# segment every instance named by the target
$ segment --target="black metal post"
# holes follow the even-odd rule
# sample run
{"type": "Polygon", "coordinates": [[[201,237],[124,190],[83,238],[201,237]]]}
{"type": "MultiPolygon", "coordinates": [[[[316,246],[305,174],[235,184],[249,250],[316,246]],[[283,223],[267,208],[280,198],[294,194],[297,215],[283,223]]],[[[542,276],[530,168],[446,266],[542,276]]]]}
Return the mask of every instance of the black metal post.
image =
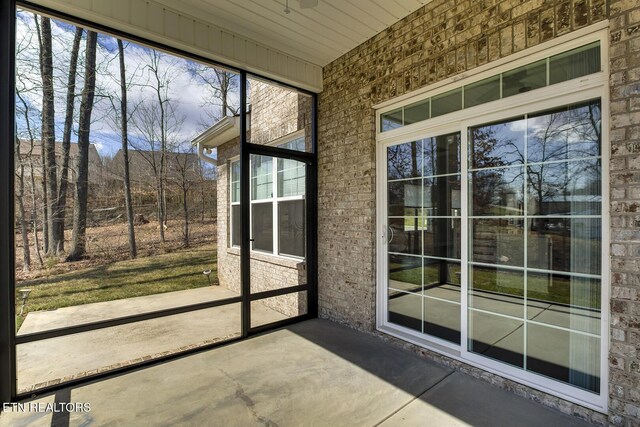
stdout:
{"type": "Polygon", "coordinates": [[[0,4],[0,207],[0,281],[0,398],[4,403],[14,399],[16,395],[15,328],[15,298],[14,223],[14,171],[15,115],[15,0],[2,0],[0,4]]]}
{"type": "Polygon", "coordinates": [[[307,165],[306,200],[306,214],[307,227],[306,246],[307,282],[308,286],[307,303],[308,304],[307,311],[309,317],[314,318],[318,317],[318,271],[317,248],[317,230],[318,226],[317,221],[318,201],[317,203],[318,190],[317,173],[318,169],[317,138],[317,94],[313,94],[311,106],[312,145],[313,163],[307,165]]]}
{"type": "Polygon", "coordinates": [[[240,162],[241,166],[240,183],[240,264],[241,276],[240,274],[242,297],[242,337],[247,337],[251,326],[250,278],[250,250],[251,246],[250,237],[250,153],[247,144],[247,75],[245,71],[240,71],[240,162]]]}

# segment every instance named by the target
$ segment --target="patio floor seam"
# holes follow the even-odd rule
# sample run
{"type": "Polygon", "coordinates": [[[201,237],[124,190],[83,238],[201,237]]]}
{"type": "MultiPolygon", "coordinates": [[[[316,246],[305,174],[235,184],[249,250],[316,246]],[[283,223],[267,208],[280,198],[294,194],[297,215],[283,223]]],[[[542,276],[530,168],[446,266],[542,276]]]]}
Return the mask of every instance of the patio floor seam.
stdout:
{"type": "Polygon", "coordinates": [[[409,401],[399,407],[391,413],[372,426],[374,427],[378,427],[386,421],[401,411],[409,405],[418,399],[430,390],[440,384],[457,371],[452,370],[438,381],[411,398],[409,401]]]}

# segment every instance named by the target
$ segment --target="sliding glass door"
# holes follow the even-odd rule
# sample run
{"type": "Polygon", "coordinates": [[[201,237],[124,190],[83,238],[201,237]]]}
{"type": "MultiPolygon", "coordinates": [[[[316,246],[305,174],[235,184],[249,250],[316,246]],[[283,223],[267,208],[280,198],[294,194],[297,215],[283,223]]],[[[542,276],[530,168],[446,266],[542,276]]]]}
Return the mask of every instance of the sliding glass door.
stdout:
{"type": "Polygon", "coordinates": [[[387,147],[387,191],[388,251],[389,321],[406,327],[456,344],[460,344],[460,288],[461,230],[460,133],[458,132],[387,147]]]}
{"type": "Polygon", "coordinates": [[[602,230],[600,116],[600,100],[586,102],[469,128],[469,189],[469,351],[594,392],[599,391],[600,344],[601,236],[602,230]]]}
{"type": "Polygon", "coordinates": [[[388,143],[379,151],[384,163],[380,199],[384,203],[381,264],[384,289],[381,329],[443,349],[450,349],[470,361],[525,380],[558,389],[600,394],[602,341],[601,332],[603,241],[601,100],[597,99],[537,109],[501,119],[471,119],[434,136],[388,143]]]}

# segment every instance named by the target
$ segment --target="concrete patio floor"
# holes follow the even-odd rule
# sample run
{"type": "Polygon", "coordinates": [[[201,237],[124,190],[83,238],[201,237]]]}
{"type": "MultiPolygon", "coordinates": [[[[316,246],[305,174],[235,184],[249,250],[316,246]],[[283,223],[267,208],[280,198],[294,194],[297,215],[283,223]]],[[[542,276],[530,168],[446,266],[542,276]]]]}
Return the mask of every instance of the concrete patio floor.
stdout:
{"type": "Polygon", "coordinates": [[[84,304],[50,310],[35,311],[28,314],[20,328],[17,335],[39,332],[51,329],[61,328],[149,312],[228,298],[237,297],[239,294],[221,286],[205,286],[205,287],[115,300],[88,304],[84,304]]]}
{"type": "Polygon", "coordinates": [[[468,425],[487,426],[578,426],[586,424],[574,418],[549,409],[483,382],[420,358],[377,339],[325,320],[314,320],[301,323],[237,343],[72,389],[63,389],[55,394],[38,398],[33,402],[89,402],[92,411],[84,413],[29,413],[7,412],[0,415],[0,426],[152,425],[297,426],[309,425],[324,426],[468,425]]]}
{"type": "MultiPolygon", "coordinates": [[[[220,341],[240,335],[241,310],[240,303],[232,304],[86,332],[23,344],[17,346],[18,391],[25,392],[61,380],[68,380],[103,370],[141,361],[146,358],[153,357],[212,342],[220,341]]],[[[54,310],[29,313],[18,335],[26,333],[102,320],[237,296],[230,290],[216,286],[201,288],[77,306],[54,310]]],[[[284,319],[284,315],[262,304],[253,304],[252,315],[255,322],[268,323],[284,319]]]]}

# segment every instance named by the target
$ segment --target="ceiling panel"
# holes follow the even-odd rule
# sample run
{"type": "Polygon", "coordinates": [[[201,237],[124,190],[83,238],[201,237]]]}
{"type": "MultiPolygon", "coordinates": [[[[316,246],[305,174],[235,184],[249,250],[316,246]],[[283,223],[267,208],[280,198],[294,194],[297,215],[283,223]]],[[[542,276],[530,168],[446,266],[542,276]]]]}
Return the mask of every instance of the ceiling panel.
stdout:
{"type": "Polygon", "coordinates": [[[321,66],[326,65],[430,1],[431,0],[318,0],[318,6],[311,8],[301,9],[298,0],[289,0],[290,13],[285,13],[285,0],[154,0],[174,9],[195,16],[240,35],[270,46],[286,53],[321,66]]]}

